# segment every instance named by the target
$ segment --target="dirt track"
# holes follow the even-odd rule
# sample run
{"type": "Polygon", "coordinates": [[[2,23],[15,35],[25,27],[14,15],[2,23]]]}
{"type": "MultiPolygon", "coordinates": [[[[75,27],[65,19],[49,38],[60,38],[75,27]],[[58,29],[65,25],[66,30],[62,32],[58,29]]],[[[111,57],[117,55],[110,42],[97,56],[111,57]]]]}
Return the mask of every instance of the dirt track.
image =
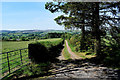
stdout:
{"type": "Polygon", "coordinates": [[[67,40],[65,40],[68,51],[71,55],[71,58],[74,59],[80,59],[82,58],[78,56],[73,52],[71,50],[71,49],[68,44],[67,40]]]}
{"type": "MultiPolygon", "coordinates": [[[[65,40],[65,45],[66,43],[67,49],[68,51],[71,56],[71,59],[81,59],[81,57],[77,56],[75,53],[71,51],[71,49],[68,44],[67,40],[65,40]]],[[[66,60],[65,59],[63,55],[64,51],[64,48],[61,53],[61,57],[60,55],[58,59],[62,60],[66,60]]]]}

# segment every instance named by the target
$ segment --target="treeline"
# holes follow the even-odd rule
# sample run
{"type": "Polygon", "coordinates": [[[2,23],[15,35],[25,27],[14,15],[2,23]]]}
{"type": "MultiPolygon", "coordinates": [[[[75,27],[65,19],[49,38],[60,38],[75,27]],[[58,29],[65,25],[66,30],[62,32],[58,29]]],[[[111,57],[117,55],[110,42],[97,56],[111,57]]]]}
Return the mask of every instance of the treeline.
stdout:
{"type": "Polygon", "coordinates": [[[48,38],[59,38],[65,33],[49,33],[45,36],[48,38]]]}
{"type": "Polygon", "coordinates": [[[10,34],[6,33],[2,33],[2,40],[5,41],[23,41],[36,40],[42,39],[55,38],[60,38],[66,33],[62,32],[64,33],[54,32],[49,33],[51,32],[47,33],[44,33],[40,32],[42,33],[38,32],[36,33],[8,33],[10,34]]]}
{"type": "Polygon", "coordinates": [[[57,24],[65,26],[66,29],[79,29],[81,30],[81,34],[72,36],[72,37],[69,36],[70,43],[74,46],[76,51],[90,51],[96,53],[98,60],[98,61],[102,62],[106,62],[106,64],[119,65],[120,65],[120,58],[119,60],[120,54],[120,48],[119,50],[120,44],[120,28],[119,23],[120,15],[119,17],[120,7],[120,2],[97,2],[93,3],[87,2],[60,2],[56,3],[52,2],[47,2],[44,7],[52,13],[59,12],[61,12],[65,14],[61,15],[54,19],[55,20],[57,24]]]}
{"type": "Polygon", "coordinates": [[[35,39],[37,39],[41,38],[47,34],[43,32],[38,32],[28,33],[24,33],[20,32],[22,33],[18,32],[20,33],[15,32],[17,33],[11,32],[3,32],[2,35],[2,40],[5,41],[27,41],[35,39]]]}

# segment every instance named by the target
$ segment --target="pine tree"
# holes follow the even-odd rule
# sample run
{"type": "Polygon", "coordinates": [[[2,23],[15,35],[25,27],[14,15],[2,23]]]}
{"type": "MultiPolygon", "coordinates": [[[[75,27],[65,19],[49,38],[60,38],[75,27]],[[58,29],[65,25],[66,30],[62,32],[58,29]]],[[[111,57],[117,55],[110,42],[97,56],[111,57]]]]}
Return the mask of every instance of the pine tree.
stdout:
{"type": "MultiPolygon", "coordinates": [[[[119,33],[119,28],[115,25],[113,24],[118,23],[119,23],[119,19],[120,19],[118,16],[117,18],[117,13],[120,12],[120,2],[103,2],[89,3],[85,2],[87,3],[79,2],[64,2],[66,3],[62,2],[55,3],[49,2],[51,3],[46,3],[46,9],[47,9],[53,13],[56,12],[63,12],[65,15],[58,16],[55,20],[59,25],[63,25],[66,26],[64,27],[68,29],[77,28],[81,28],[82,32],[82,39],[84,42],[84,37],[86,29],[85,30],[85,26],[87,28],[89,27],[90,33],[90,35],[91,33],[95,40],[95,47],[94,51],[95,51],[97,55],[102,55],[101,52],[101,36],[104,36],[106,33],[107,32],[106,27],[107,26],[109,25],[109,27],[108,27],[110,31],[110,33],[111,31],[113,36],[114,33],[112,32],[118,31],[119,33]],[[107,13],[111,13],[113,15],[111,15],[107,13]]],[[[85,44],[80,44],[83,45],[85,44]]]]}

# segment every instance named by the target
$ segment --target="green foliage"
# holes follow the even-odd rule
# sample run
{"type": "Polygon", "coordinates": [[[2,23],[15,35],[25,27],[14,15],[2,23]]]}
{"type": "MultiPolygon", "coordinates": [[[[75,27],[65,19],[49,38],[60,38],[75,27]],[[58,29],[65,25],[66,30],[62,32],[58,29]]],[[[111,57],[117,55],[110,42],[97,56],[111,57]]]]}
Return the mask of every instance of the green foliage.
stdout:
{"type": "MultiPolygon", "coordinates": [[[[113,38],[119,42],[120,44],[120,41],[115,34],[116,34],[120,33],[119,26],[119,19],[120,17],[118,15],[120,11],[120,2],[112,2],[91,3],[73,2],[72,3],[68,2],[60,2],[56,3],[52,2],[47,2],[45,5],[45,9],[49,10],[51,13],[60,12],[65,13],[61,15],[54,19],[58,25],[64,25],[65,29],[81,29],[82,33],[81,37],[80,42],[74,43],[77,41],[75,40],[74,42],[72,38],[71,41],[70,41],[75,48],[76,51],[93,51],[94,48],[94,51],[97,55],[101,54],[101,37],[104,37],[108,31],[109,29],[113,38]],[[86,33],[88,29],[89,32],[85,40],[84,36],[86,33]],[[93,37],[87,38],[90,35],[93,37]],[[109,13],[111,14],[113,15],[109,15],[109,13]],[[91,39],[94,38],[94,40],[91,39]],[[92,46],[94,45],[94,47],[92,46]],[[94,41],[94,44],[93,43],[94,41]]],[[[69,38],[68,38],[69,40],[71,39],[69,38]]]]}
{"type": "Polygon", "coordinates": [[[101,51],[103,55],[100,56],[103,57],[103,61],[102,59],[103,63],[105,63],[107,65],[112,66],[116,67],[114,66],[120,66],[120,43],[116,41],[116,40],[109,36],[107,36],[106,40],[104,37],[102,40],[102,47],[101,51]]]}
{"type": "Polygon", "coordinates": [[[76,43],[80,40],[80,36],[78,35],[73,35],[70,39],[70,43],[74,46],[76,46],[76,43]]]}
{"type": "Polygon", "coordinates": [[[25,30],[22,30],[24,31],[11,31],[5,32],[3,31],[0,35],[2,35],[2,36],[0,40],[7,41],[27,41],[36,39],[37,40],[41,39],[54,38],[60,38],[61,36],[64,32],[68,32],[69,31],[59,30],[52,30],[38,31],[34,30],[36,31],[32,30],[34,31],[30,30],[31,31],[27,30],[29,31],[25,30]]]}
{"type": "Polygon", "coordinates": [[[70,39],[72,35],[71,33],[66,33],[65,32],[64,39],[66,39],[70,40],[70,39]]]}
{"type": "Polygon", "coordinates": [[[39,63],[40,62],[51,61],[55,60],[57,56],[58,57],[60,55],[62,47],[63,47],[63,39],[59,39],[55,41],[45,41],[37,42],[29,44],[29,48],[28,46],[29,50],[29,58],[34,62],[39,63]]]}
{"type": "Polygon", "coordinates": [[[75,34],[77,35],[73,35],[70,39],[69,41],[70,43],[74,48],[73,50],[77,52],[85,51],[92,52],[93,52],[94,47],[93,42],[92,38],[91,40],[90,34],[89,37],[87,36],[86,35],[84,41],[81,41],[81,34],[75,34]],[[84,50],[80,49],[82,48],[81,43],[85,43],[84,44],[85,49],[84,50]]]}
{"type": "Polygon", "coordinates": [[[59,38],[57,39],[56,39],[52,41],[40,41],[39,43],[39,41],[35,43],[32,44],[41,44],[48,48],[53,47],[51,46],[55,46],[62,43],[63,41],[63,39],[59,38]]]}
{"type": "Polygon", "coordinates": [[[71,49],[77,52],[81,51],[80,50],[80,35],[75,35],[70,38],[70,43],[74,48],[75,49],[71,49]]]}
{"type": "Polygon", "coordinates": [[[68,41],[68,45],[69,45],[72,51],[73,52],[77,55],[83,58],[83,59],[87,58],[91,58],[95,56],[95,53],[88,51],[84,52],[80,52],[76,51],[76,47],[71,44],[69,40],[66,41],[68,41]],[[89,54],[88,55],[88,53],[89,53],[89,54]]]}
{"type": "Polygon", "coordinates": [[[21,37],[21,41],[29,41],[29,39],[24,37],[21,37]]]}
{"type": "Polygon", "coordinates": [[[56,33],[49,33],[45,36],[48,38],[61,38],[61,36],[65,33],[58,33],[54,32],[56,33]]]}

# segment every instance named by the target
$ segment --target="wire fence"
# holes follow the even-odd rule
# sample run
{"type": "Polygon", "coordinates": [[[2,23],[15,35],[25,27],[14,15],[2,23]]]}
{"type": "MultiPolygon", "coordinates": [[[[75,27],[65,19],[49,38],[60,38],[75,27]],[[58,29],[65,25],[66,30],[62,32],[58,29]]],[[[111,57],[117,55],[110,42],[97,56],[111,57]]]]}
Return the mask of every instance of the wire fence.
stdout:
{"type": "Polygon", "coordinates": [[[0,52],[0,56],[2,56],[2,58],[0,58],[1,61],[2,59],[2,62],[0,62],[0,65],[2,65],[2,69],[1,67],[0,72],[2,72],[0,75],[2,75],[2,78],[5,76],[10,74],[19,69],[25,65],[29,64],[30,61],[28,55],[28,48],[22,48],[24,49],[20,49],[12,51],[1,53],[0,52]]]}

